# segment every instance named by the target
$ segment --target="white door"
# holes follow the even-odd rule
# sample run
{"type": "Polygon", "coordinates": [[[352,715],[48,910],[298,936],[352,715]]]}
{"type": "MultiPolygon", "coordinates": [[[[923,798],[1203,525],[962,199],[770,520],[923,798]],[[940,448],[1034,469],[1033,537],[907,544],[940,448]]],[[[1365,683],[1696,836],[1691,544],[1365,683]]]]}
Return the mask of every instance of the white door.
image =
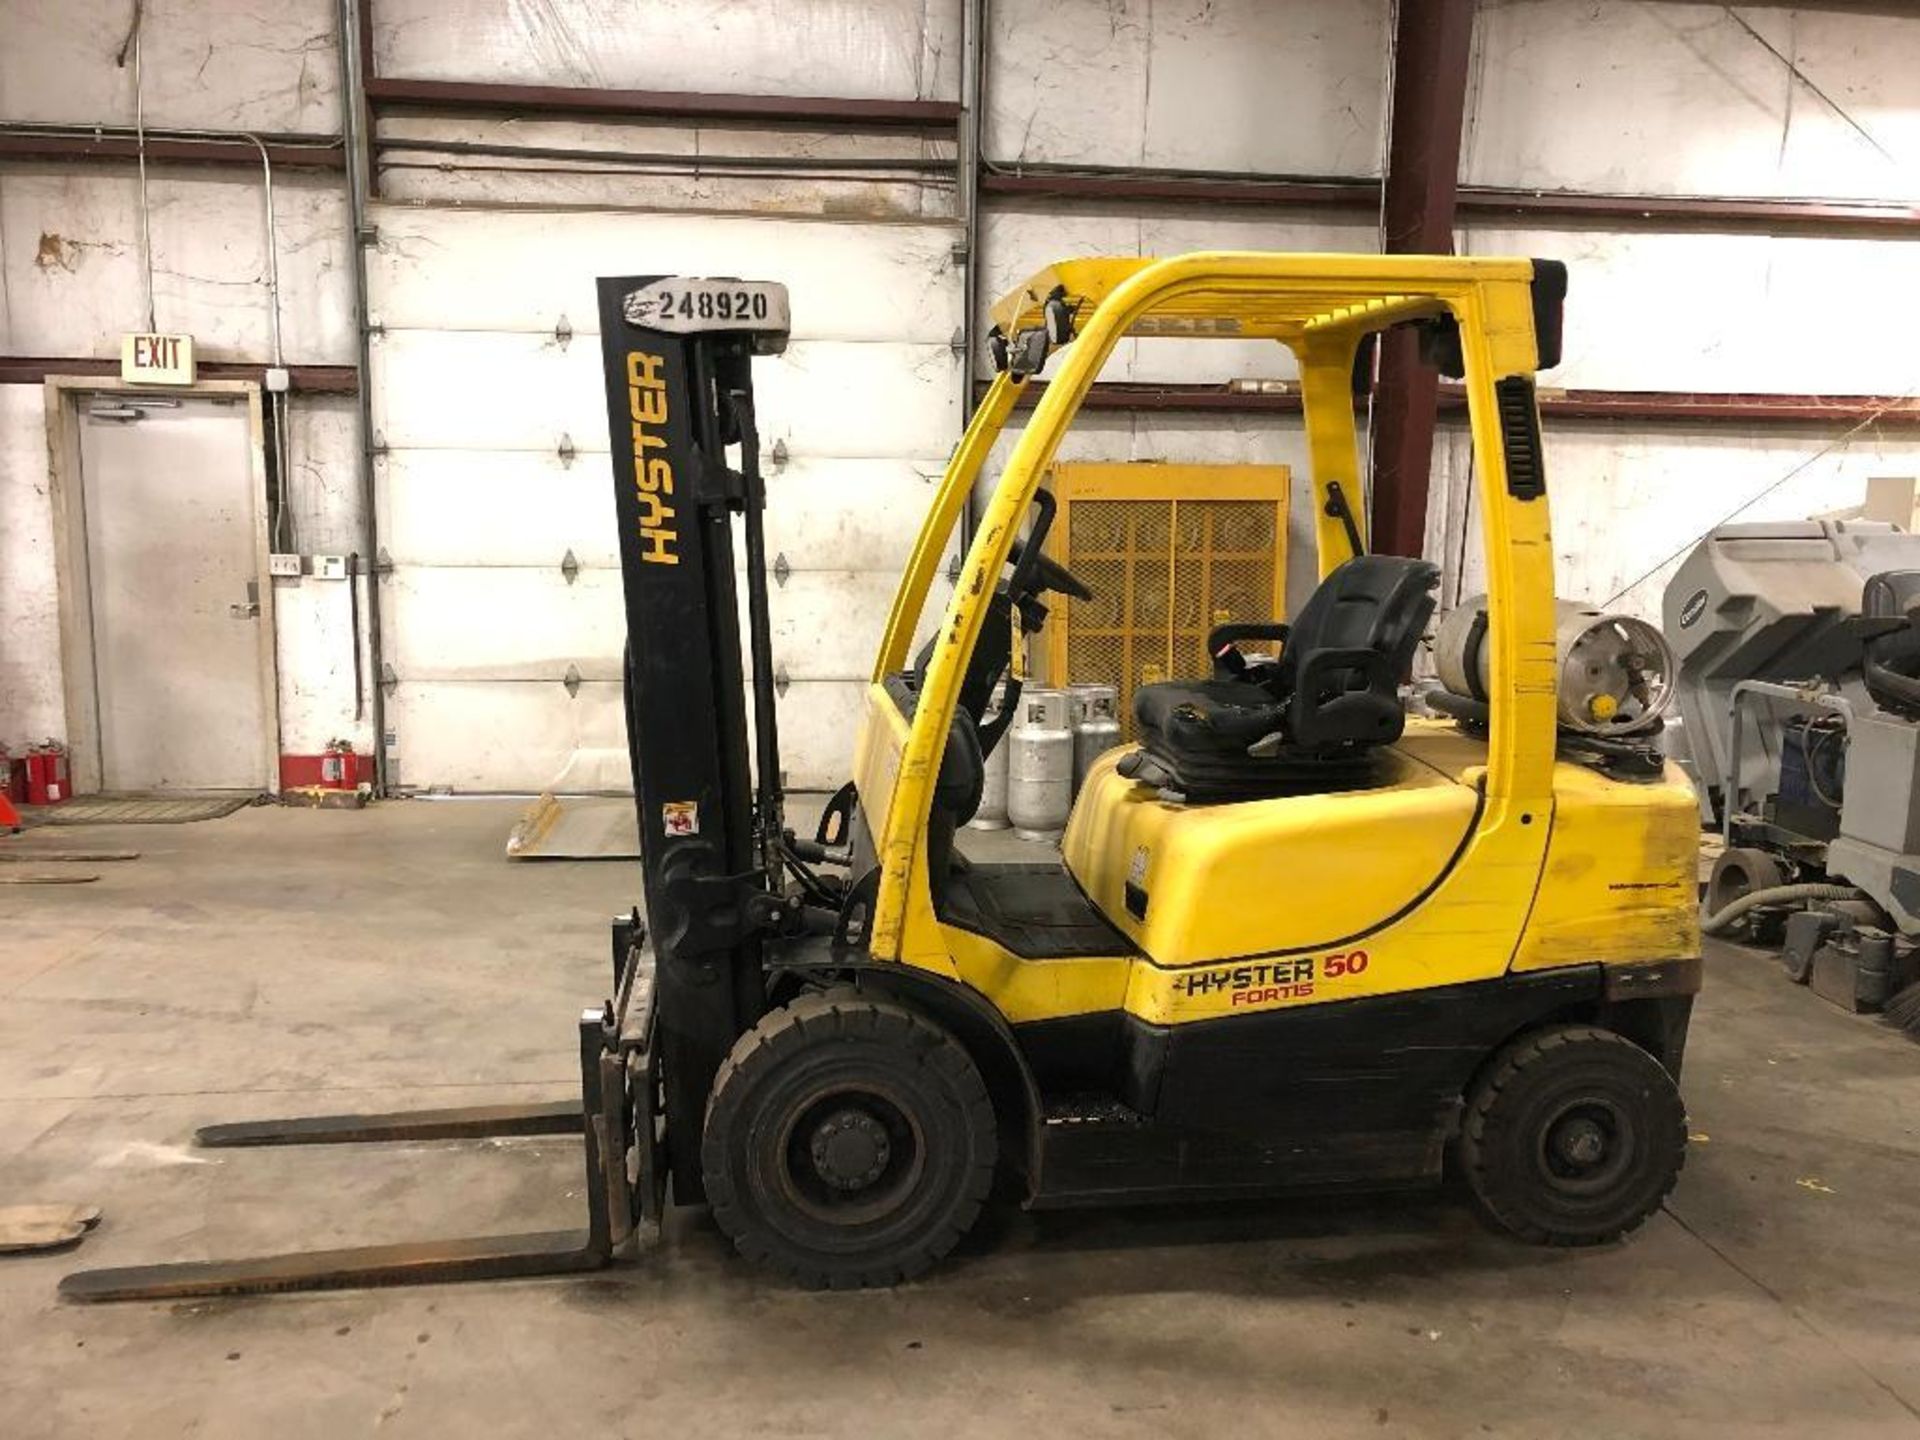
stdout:
{"type": "Polygon", "coordinates": [[[104,394],[79,401],[87,576],[104,791],[259,789],[267,785],[268,716],[262,659],[263,595],[250,413],[245,402],[183,397],[174,408],[130,407],[104,394]]]}
{"type": "Polygon", "coordinates": [[[754,374],[768,496],[767,549],[782,760],[791,788],[835,789],[848,778],[857,712],[898,577],[960,426],[960,359],[950,347],[962,313],[951,225],[703,215],[471,212],[392,205],[379,210],[380,247],[369,253],[371,304],[381,323],[369,382],[382,449],[375,469],[383,560],[381,603],[391,772],[402,786],[466,791],[591,792],[630,784],[619,678],[625,630],[594,277],[630,273],[722,274],[781,280],[791,289],[794,335],[783,356],[756,362],[754,374]]]}

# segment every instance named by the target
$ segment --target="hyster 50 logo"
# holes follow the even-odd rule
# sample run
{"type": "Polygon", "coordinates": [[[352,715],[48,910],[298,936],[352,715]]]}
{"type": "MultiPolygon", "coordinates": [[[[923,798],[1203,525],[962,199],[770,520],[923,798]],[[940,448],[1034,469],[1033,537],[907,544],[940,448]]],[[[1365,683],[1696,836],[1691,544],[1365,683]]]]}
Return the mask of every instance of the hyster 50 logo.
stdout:
{"type": "Polygon", "coordinates": [[[1332,953],[1323,957],[1302,956],[1197,970],[1176,976],[1171,986],[1175,992],[1194,999],[1227,993],[1232,1007],[1256,1006],[1272,1002],[1312,998],[1317,976],[1329,980],[1362,973],[1368,967],[1369,957],[1365,950],[1332,953]]]}
{"type": "Polygon", "coordinates": [[[678,564],[676,510],[666,499],[674,494],[674,477],[671,462],[663,456],[649,457],[648,451],[665,447],[666,437],[647,428],[664,426],[668,417],[667,384],[660,374],[661,356],[638,351],[628,354],[627,363],[635,486],[643,562],[672,565],[678,564]]]}

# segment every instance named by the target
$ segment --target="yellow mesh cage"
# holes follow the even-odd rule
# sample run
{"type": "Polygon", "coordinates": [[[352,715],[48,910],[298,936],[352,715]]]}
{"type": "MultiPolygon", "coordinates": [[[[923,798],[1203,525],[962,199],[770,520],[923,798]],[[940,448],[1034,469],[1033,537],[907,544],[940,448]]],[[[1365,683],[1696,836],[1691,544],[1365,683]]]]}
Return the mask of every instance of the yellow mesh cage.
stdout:
{"type": "Polygon", "coordinates": [[[1210,670],[1205,638],[1216,624],[1278,620],[1284,608],[1287,474],[1285,467],[1173,465],[1155,462],[1123,465],[1059,465],[1051,475],[1060,510],[1048,548],[1096,593],[1092,602],[1053,597],[1048,675],[1050,683],[1106,682],[1118,685],[1123,735],[1133,739],[1132,698],[1138,686],[1163,680],[1204,677],[1210,670]]]}

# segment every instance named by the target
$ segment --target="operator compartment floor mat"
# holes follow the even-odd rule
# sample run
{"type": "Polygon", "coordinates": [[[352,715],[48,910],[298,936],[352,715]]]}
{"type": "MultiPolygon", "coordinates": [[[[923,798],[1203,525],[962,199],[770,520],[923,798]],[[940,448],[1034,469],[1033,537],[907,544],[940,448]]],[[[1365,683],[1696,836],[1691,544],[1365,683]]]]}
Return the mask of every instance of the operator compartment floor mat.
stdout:
{"type": "Polygon", "coordinates": [[[1092,903],[1058,862],[994,864],[962,863],[955,866],[937,908],[941,921],[984,935],[1024,959],[1133,955],[1138,950],[1092,903]]]}

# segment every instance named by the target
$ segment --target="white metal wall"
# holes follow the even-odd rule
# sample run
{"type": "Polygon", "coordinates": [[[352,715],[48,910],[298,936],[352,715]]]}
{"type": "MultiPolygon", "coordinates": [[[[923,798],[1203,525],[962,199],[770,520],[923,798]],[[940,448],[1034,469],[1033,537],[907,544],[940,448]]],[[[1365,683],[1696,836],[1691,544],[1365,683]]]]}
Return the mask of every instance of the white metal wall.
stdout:
{"type": "MultiPolygon", "coordinates": [[[[14,355],[114,357],[122,335],[146,325],[145,277],[139,250],[138,186],[131,166],[66,171],[46,164],[0,170],[0,351],[14,355]]],[[[155,166],[149,181],[156,320],[163,329],[193,333],[201,361],[266,358],[269,330],[261,180],[256,171],[155,166]]],[[[64,733],[58,618],[52,581],[52,518],[46,504],[48,449],[42,392],[36,384],[0,387],[0,741],[38,740],[64,733]]],[[[349,364],[353,357],[347,208],[336,179],[283,169],[274,175],[284,342],[289,363],[349,364]]],[[[281,652],[280,743],[286,752],[316,753],[337,736],[371,751],[371,730],[354,716],[352,608],[344,585],[279,580],[275,608],[281,652]]],[[[348,553],[360,545],[361,525],[351,396],[300,394],[291,405],[292,468],[284,490],[296,543],[304,552],[348,553]]],[[[59,118],[62,87],[90,96],[102,81],[78,62],[70,73],[31,72],[26,51],[0,43],[0,113],[59,118]]],[[[106,24],[53,30],[64,57],[106,24]]],[[[242,98],[210,85],[203,102],[221,115],[242,111],[242,98]]],[[[0,33],[33,35],[32,27],[4,28],[37,17],[0,5],[0,33]]],[[[111,54],[124,36],[125,15],[115,11],[116,34],[94,65],[112,72],[111,54]]],[[[249,84],[267,73],[237,59],[229,72],[235,84],[249,84]]],[[[284,108],[246,111],[265,120],[301,112],[284,108]]],[[[316,70],[331,65],[330,53],[309,58],[316,70]]],[[[176,108],[173,124],[193,118],[176,108]]]]}
{"type": "Polygon", "coordinates": [[[983,153],[999,163],[1048,162],[1273,173],[1378,174],[1382,154],[1385,78],[1390,38],[1386,0],[993,0],[983,153]]]}
{"type": "Polygon", "coordinates": [[[378,0],[374,13],[381,75],[395,77],[721,93],[908,99],[958,97],[959,0],[784,0],[775,4],[716,4],[711,0],[648,0],[643,4],[607,3],[535,4],[517,0],[378,0]]]}
{"type": "MultiPolygon", "coordinates": [[[[335,0],[142,0],[142,89],[146,122],[149,126],[256,130],[264,133],[337,132],[339,125],[335,0]]],[[[116,60],[128,38],[134,7],[124,0],[0,0],[0,117],[15,121],[132,124],[135,112],[132,66],[116,60]]]]}
{"type": "MultiPolygon", "coordinates": [[[[1463,183],[1626,193],[1910,200],[1920,192],[1920,15],[1891,6],[1822,8],[1588,0],[1528,0],[1479,6],[1462,166],[1463,183]]],[[[1557,256],[1570,264],[1565,363],[1542,378],[1546,386],[1688,391],[1908,395],[1920,390],[1920,354],[1910,340],[1920,316],[1920,244],[1910,239],[1697,230],[1676,234],[1572,224],[1526,228],[1479,224],[1460,234],[1464,252],[1557,256]]],[[[1832,424],[1683,426],[1549,423],[1546,440],[1560,592],[1618,604],[1656,622],[1673,557],[1721,520],[1800,518],[1860,504],[1868,475],[1920,475],[1920,435],[1838,419],[1832,424]]],[[[1459,434],[1437,454],[1428,551],[1451,564],[1466,553],[1465,591],[1479,588],[1476,546],[1461,547],[1467,455],[1459,434]]]]}
{"type": "Polygon", "coordinates": [[[1483,0],[1476,10],[1474,68],[1461,174],[1467,183],[1634,193],[1913,200],[1920,153],[1920,65],[1914,8],[1906,4],[1816,6],[1581,0],[1483,0]]]}

